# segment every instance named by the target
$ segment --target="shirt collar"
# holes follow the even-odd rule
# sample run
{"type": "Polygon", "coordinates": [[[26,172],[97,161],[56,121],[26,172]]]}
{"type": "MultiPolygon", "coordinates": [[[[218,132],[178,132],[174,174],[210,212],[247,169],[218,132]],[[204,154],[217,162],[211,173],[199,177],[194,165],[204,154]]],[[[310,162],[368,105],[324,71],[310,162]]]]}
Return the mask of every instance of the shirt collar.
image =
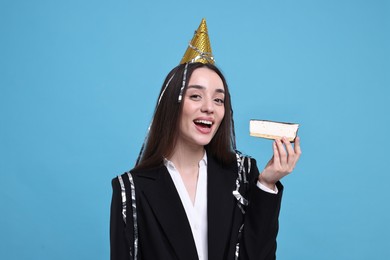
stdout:
{"type": "MultiPolygon", "coordinates": [[[[199,161],[199,165],[200,167],[202,163],[203,165],[206,166],[207,166],[207,154],[206,150],[204,150],[204,154],[202,159],[199,161]]],[[[164,158],[163,163],[164,161],[164,165],[168,168],[168,167],[171,168],[175,168],[174,163],[166,158],[164,158]]]]}

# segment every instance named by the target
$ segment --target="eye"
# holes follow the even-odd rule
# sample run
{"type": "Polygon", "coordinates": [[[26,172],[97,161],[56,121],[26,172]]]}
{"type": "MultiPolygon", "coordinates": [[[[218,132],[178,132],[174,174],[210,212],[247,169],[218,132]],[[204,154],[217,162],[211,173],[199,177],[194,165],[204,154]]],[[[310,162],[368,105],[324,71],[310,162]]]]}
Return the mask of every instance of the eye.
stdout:
{"type": "Polygon", "coordinates": [[[218,105],[223,105],[224,103],[224,99],[218,98],[216,98],[215,101],[218,105]]]}
{"type": "Polygon", "coordinates": [[[197,101],[195,100],[200,100],[201,98],[202,97],[198,94],[193,94],[189,96],[190,98],[191,99],[197,101]]]}

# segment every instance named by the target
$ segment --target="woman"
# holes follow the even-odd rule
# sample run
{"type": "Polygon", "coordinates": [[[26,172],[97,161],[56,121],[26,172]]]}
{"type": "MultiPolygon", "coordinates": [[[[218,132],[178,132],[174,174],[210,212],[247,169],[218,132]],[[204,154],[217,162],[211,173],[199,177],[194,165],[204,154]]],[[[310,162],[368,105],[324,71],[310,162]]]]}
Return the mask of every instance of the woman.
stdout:
{"type": "Polygon", "coordinates": [[[110,240],[111,244],[111,259],[181,259],[185,260],[198,259],[275,259],[278,218],[283,188],[279,180],[292,171],[301,153],[298,137],[294,147],[284,139],[275,141],[273,145],[273,156],[260,175],[255,160],[242,156],[235,151],[234,128],[229,90],[224,77],[217,67],[209,62],[202,63],[193,60],[176,66],[168,75],[162,87],[148,137],[135,168],[112,181],[113,193],[111,212],[110,240]]]}

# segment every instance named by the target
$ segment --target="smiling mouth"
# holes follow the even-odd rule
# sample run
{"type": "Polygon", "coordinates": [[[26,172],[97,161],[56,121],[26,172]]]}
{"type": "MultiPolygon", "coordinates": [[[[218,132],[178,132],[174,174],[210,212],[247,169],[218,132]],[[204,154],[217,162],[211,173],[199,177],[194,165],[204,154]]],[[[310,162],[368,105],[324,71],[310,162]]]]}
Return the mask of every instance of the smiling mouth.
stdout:
{"type": "Polygon", "coordinates": [[[194,123],[198,126],[206,128],[211,128],[211,127],[213,124],[213,122],[206,120],[195,120],[194,123]]]}

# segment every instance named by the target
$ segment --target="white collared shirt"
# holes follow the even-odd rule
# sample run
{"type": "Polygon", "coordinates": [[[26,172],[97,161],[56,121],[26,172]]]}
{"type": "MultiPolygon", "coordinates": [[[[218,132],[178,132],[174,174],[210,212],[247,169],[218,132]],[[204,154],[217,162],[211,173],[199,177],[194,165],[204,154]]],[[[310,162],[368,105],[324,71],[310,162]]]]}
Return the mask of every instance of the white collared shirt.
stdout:
{"type": "Polygon", "coordinates": [[[208,260],[208,232],[207,209],[207,158],[206,152],[198,165],[199,169],[198,181],[196,187],[195,203],[193,204],[180,175],[174,164],[165,158],[164,163],[168,170],[178,192],[186,213],[191,228],[195,243],[199,259],[204,260],[208,260]]]}
{"type": "MultiPolygon", "coordinates": [[[[199,173],[195,197],[195,202],[193,205],[179,172],[171,161],[164,159],[164,163],[172,179],[177,190],[186,213],[191,228],[195,243],[199,259],[200,260],[208,260],[208,232],[207,209],[207,154],[205,153],[199,164],[199,173]]],[[[258,181],[256,186],[264,191],[275,194],[277,194],[279,190],[273,190],[263,185],[258,181]]]]}

